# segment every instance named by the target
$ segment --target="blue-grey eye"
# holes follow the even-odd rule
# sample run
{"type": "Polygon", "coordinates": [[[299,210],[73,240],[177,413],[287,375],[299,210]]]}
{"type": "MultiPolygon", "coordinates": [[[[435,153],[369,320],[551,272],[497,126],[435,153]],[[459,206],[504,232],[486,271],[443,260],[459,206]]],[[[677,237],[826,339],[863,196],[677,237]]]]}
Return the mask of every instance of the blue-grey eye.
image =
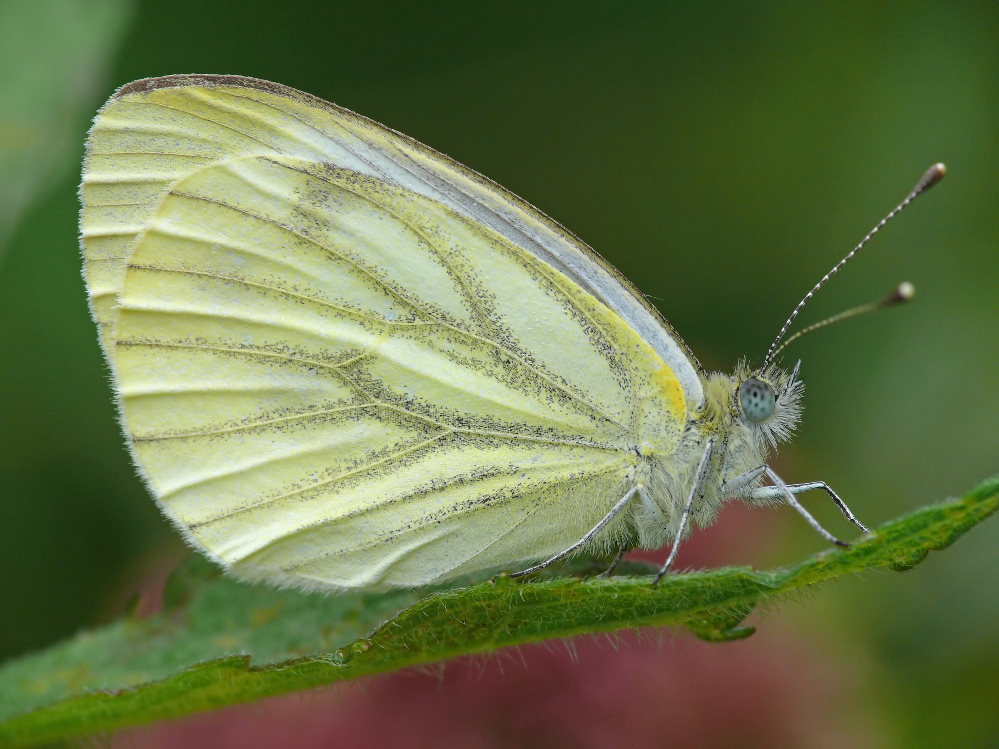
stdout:
{"type": "Polygon", "coordinates": [[[743,412],[748,420],[755,422],[761,422],[771,417],[774,413],[776,400],[774,392],[770,385],[765,382],[754,377],[749,377],[739,386],[739,401],[743,412]]]}

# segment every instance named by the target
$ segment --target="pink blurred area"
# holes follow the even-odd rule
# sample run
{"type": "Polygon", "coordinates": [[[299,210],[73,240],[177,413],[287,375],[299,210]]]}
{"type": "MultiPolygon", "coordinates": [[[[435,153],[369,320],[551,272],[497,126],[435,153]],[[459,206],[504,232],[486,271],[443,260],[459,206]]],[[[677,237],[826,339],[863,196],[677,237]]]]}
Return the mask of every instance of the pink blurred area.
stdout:
{"type": "MultiPolygon", "coordinates": [[[[273,747],[277,746],[354,747],[586,747],[739,746],[852,747],[877,746],[876,731],[860,699],[866,670],[864,662],[846,662],[829,654],[823,643],[755,613],[749,620],[761,624],[759,633],[736,643],[708,644],[687,635],[649,629],[610,636],[591,636],[503,650],[491,655],[457,659],[440,666],[388,674],[118,733],[111,738],[112,747],[273,747]]],[[[682,568],[748,562],[752,553],[771,546],[786,523],[774,520],[773,512],[732,505],[714,527],[696,534],[677,558],[682,568]]],[[[657,561],[662,553],[639,555],[657,561]]]]}

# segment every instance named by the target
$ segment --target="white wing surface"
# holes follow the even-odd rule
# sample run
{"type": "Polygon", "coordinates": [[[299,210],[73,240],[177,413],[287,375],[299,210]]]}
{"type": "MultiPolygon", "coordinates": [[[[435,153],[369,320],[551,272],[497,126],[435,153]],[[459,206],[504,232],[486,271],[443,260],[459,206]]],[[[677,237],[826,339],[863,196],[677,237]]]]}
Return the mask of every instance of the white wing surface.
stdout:
{"type": "Polygon", "coordinates": [[[666,456],[679,442],[691,395],[679,373],[595,291],[592,279],[617,280],[553,223],[489,182],[399,135],[300,93],[258,82],[227,85],[198,78],[122,91],[100,113],[91,134],[82,190],[85,274],[107,357],[115,373],[124,430],[143,475],[166,513],[195,545],[243,577],[309,588],[415,586],[469,571],[552,555],[579,539],[635,483],[640,444],[666,456]]]}
{"type": "Polygon", "coordinates": [[[703,403],[703,390],[691,356],[660,314],[621,273],[558,223],[492,181],[407,136],[316,97],[279,84],[237,76],[185,75],[140,80],[121,88],[99,114],[90,135],[84,182],[82,186],[85,272],[99,324],[106,326],[130,243],[167,185],[192,169],[225,158],[252,155],[281,154],[333,164],[392,183],[434,199],[494,231],[561,272],[612,309],[647,341],[680,381],[690,409],[703,403]],[[122,172],[121,153],[145,154],[140,169],[122,172]]]}

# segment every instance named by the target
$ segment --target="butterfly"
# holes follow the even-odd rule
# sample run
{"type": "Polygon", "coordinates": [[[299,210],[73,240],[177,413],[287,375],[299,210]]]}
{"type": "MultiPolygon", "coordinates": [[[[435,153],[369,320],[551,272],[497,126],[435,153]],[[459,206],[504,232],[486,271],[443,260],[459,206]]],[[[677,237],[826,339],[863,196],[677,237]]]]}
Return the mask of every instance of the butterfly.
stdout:
{"type": "MultiPolygon", "coordinates": [[[[81,189],[81,246],[90,305],[111,374],[123,431],[136,466],[160,508],[190,544],[242,579],[312,590],[420,586],[466,573],[540,562],[516,574],[528,574],[579,550],[610,553],[673,542],[663,576],[692,525],[707,526],[727,499],[789,503],[830,542],[839,543],[796,500],[805,490],[824,490],[859,528],[867,530],[824,482],[786,483],[766,464],[770,452],[789,437],[800,417],[802,388],[797,365],[787,371],[776,362],[776,340],[760,367],[739,366],[733,374],[707,373],[664,318],[622,274],[559,224],[495,183],[417,141],[340,107],[279,84],[235,76],[184,75],[139,80],[120,88],[97,114],[87,142],[81,189]]],[[[898,209],[943,176],[938,164],[898,209]]]]}

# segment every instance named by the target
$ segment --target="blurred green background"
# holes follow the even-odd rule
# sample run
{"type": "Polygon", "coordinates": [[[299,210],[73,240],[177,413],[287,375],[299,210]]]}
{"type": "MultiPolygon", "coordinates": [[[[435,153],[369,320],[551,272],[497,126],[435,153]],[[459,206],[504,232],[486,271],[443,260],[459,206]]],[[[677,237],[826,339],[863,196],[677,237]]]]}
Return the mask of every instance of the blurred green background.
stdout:
{"type": "MultiPolygon", "coordinates": [[[[279,81],[353,109],[443,151],[523,196],[589,242],[651,296],[708,367],[729,370],[742,355],[758,360],[795,302],[936,160],[947,162],[949,177],[886,230],[802,315],[802,324],[882,295],[901,279],[917,285],[916,303],[817,333],[794,346],[807,387],[803,428],[776,463],[787,481],[825,479],[872,526],[928,502],[961,493],[999,468],[996,434],[999,414],[999,6],[996,2],[808,5],[792,2],[671,4],[545,3],[125,2],[13,2],[0,5],[0,500],[0,659],[38,648],[109,617],[157,561],[181,548],[132,471],[115,422],[106,372],[86,306],[77,250],[77,189],[83,142],[90,119],[117,86],[140,77],[189,72],[235,73],[279,81]]],[[[678,736],[671,709],[709,716],[699,739],[724,744],[717,723],[744,745],[788,735],[814,746],[995,746],[999,741],[999,525],[994,521],[907,574],[853,580],[766,614],[759,634],[741,644],[706,646],[679,637],[664,645],[632,638],[590,653],[528,650],[521,661],[476,677],[452,668],[441,680],[476,679],[481,703],[463,703],[463,711],[496,709],[488,689],[561,673],[552,690],[594,689],[616,706],[617,736],[639,745],[678,736]],[[762,682],[778,680],[787,694],[817,695],[809,717],[793,710],[737,709],[762,682]],[[653,658],[680,688],[650,685],[620,665],[653,658]]],[[[680,559],[688,565],[790,563],[823,544],[792,512],[733,508],[680,559]]],[[[446,687],[422,689],[428,729],[408,736],[444,741],[451,711],[446,687]]],[[[319,704],[327,714],[364,699],[377,715],[415,683],[412,678],[319,704]]],[[[569,735],[492,729],[484,716],[476,745],[550,745],[569,735]]],[[[849,527],[818,494],[806,500],[832,531],[849,535],[849,527]]],[[[209,730],[209,721],[252,722],[251,712],[228,712],[163,730],[209,730]]],[[[575,722],[570,700],[565,712],[537,720],[575,722]]],[[[519,704],[520,711],[552,709],[536,699],[519,704]]]]}

